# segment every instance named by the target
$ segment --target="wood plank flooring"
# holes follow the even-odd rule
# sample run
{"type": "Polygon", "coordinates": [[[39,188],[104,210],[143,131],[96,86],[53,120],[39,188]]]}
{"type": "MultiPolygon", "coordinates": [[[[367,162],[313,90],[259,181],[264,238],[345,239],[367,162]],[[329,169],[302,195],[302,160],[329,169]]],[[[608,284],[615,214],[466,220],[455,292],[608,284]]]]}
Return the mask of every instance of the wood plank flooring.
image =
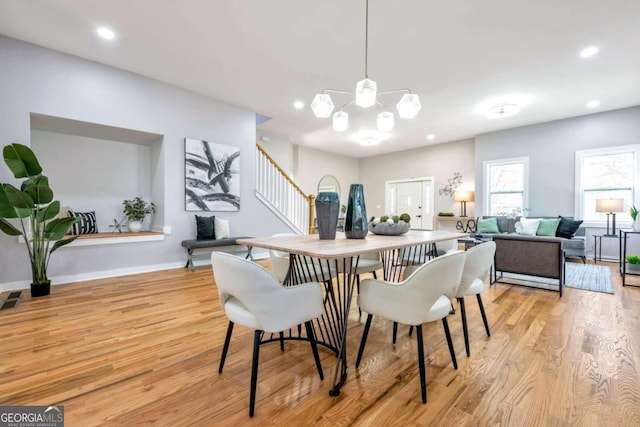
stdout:
{"type": "MultiPolygon", "coordinates": [[[[237,426],[242,425],[313,426],[640,426],[640,287],[622,287],[618,273],[613,274],[615,295],[566,288],[562,300],[555,292],[498,284],[483,294],[492,336],[486,337],[475,299],[467,299],[472,357],[466,358],[459,314],[448,316],[460,367],[454,371],[440,322],[425,325],[428,404],[421,404],[414,338],[407,337],[408,327],[400,327],[397,345],[391,345],[391,323],[375,317],[360,370],[353,366],[364,323],[359,321],[355,302],[350,315],[348,348],[349,378],[339,397],[328,396],[336,358],[325,349],[319,349],[326,380],[319,380],[307,342],[287,342],[283,353],[277,344],[262,346],[255,418],[248,417],[248,402],[252,331],[236,326],[224,372],[218,375],[217,369],[227,323],[219,303],[210,267],[199,267],[194,274],[182,269],[91,281],[52,287],[52,296],[32,300],[27,293],[16,309],[0,310],[0,405],[65,405],[66,426],[237,426]]],[[[640,277],[628,280],[640,286],[640,277]]]]}

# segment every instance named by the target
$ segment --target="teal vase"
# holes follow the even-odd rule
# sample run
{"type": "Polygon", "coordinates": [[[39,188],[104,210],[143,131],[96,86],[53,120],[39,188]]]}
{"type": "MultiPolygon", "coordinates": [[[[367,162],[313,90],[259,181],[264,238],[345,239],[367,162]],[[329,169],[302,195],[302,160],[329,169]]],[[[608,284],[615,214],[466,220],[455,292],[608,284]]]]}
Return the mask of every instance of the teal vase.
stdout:
{"type": "Polygon", "coordinates": [[[368,233],[368,220],[366,212],[363,185],[361,184],[351,184],[349,194],[347,211],[345,221],[345,234],[348,239],[364,239],[368,233]]]}
{"type": "Polygon", "coordinates": [[[319,192],[315,202],[318,233],[320,240],[331,240],[335,239],[336,235],[339,207],[339,196],[337,192],[319,192]]]}

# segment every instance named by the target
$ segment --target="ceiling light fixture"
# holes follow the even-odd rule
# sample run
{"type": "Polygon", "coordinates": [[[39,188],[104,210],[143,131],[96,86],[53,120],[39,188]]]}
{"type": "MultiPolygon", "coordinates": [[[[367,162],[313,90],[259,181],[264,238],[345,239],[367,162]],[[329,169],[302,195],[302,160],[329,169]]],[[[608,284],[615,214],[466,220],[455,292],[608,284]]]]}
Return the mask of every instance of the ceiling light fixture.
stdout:
{"type": "Polygon", "coordinates": [[[599,106],[600,104],[601,103],[597,100],[591,100],[585,105],[589,108],[595,108],[599,106]]]}
{"type": "Polygon", "coordinates": [[[304,108],[305,105],[303,101],[298,100],[294,102],[293,106],[294,108],[299,110],[304,108]]]}
{"type": "Polygon", "coordinates": [[[497,105],[488,109],[485,114],[487,118],[492,119],[502,118],[507,117],[514,116],[520,112],[520,106],[513,104],[500,104],[502,105],[497,105]]]}
{"type": "Polygon", "coordinates": [[[369,146],[378,145],[380,142],[388,137],[385,133],[377,132],[379,131],[370,130],[368,131],[361,131],[351,136],[351,139],[357,142],[362,146],[369,146]]]}
{"type": "Polygon", "coordinates": [[[583,58],[587,58],[591,57],[595,55],[599,52],[599,48],[595,46],[591,46],[581,50],[580,55],[583,58]]]}
{"type": "Polygon", "coordinates": [[[317,118],[328,118],[334,110],[334,103],[328,93],[343,94],[355,96],[354,99],[340,106],[339,110],[333,116],[333,128],[337,131],[344,131],[348,129],[349,115],[343,110],[353,104],[365,108],[369,108],[376,105],[383,107],[385,111],[379,114],[377,120],[377,129],[382,132],[389,132],[394,128],[395,120],[393,112],[379,100],[379,96],[388,94],[405,93],[396,106],[401,119],[413,119],[421,108],[419,97],[408,89],[400,89],[378,92],[376,82],[370,79],[368,75],[368,46],[369,0],[366,0],[365,43],[365,60],[364,79],[356,83],[355,93],[341,90],[325,89],[320,93],[316,94],[311,104],[311,108],[317,118]]]}
{"type": "Polygon", "coordinates": [[[427,140],[433,140],[435,139],[435,135],[433,134],[428,134],[426,137],[427,140]]]}
{"type": "Polygon", "coordinates": [[[104,27],[101,27],[97,28],[96,33],[102,38],[106,40],[112,40],[115,38],[115,34],[111,29],[104,27]]]}

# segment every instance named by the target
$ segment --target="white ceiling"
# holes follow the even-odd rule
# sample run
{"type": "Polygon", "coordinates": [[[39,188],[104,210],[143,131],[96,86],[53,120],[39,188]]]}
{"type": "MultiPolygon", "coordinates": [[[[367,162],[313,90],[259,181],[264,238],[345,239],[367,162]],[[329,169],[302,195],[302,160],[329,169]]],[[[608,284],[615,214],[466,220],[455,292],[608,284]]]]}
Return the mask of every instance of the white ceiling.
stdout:
{"type": "MultiPolygon", "coordinates": [[[[423,108],[414,120],[396,120],[396,127],[387,140],[375,147],[361,147],[349,138],[356,130],[375,127],[376,112],[360,112],[350,108],[350,130],[343,134],[332,131],[330,119],[316,119],[308,106],[315,94],[326,87],[353,91],[356,82],[364,77],[364,0],[187,0],[0,0],[0,33],[12,37],[127,70],[199,92],[273,118],[259,128],[291,137],[292,142],[355,157],[360,157],[472,137],[485,132],[631,106],[640,104],[640,0],[370,0],[368,76],[377,82],[379,91],[407,87],[420,96],[423,108]],[[490,98],[514,93],[531,95],[534,101],[517,116],[490,121],[475,110],[478,104],[490,98]],[[98,25],[110,26],[117,34],[117,40],[109,43],[94,36],[98,25]],[[600,53],[587,61],[578,56],[580,49],[597,44],[600,53]],[[300,98],[308,105],[301,111],[293,109],[292,103],[300,98]],[[598,98],[601,103],[597,109],[586,109],[586,102],[598,98]],[[425,135],[435,133],[435,140],[427,142],[425,135]]],[[[335,104],[347,103],[348,97],[334,96],[335,104]]],[[[382,100],[395,105],[395,99],[390,96],[382,100]]]]}

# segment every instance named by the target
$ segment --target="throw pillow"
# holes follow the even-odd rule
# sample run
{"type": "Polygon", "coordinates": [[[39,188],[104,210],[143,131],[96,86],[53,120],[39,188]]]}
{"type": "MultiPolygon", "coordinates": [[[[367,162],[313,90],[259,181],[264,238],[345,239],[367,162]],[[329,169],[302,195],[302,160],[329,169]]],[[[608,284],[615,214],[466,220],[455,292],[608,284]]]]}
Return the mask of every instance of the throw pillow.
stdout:
{"type": "Polygon", "coordinates": [[[565,238],[570,239],[574,237],[575,233],[583,222],[582,220],[575,220],[568,218],[564,217],[560,217],[560,222],[556,231],[556,237],[561,237],[565,238]]]}
{"type": "Polygon", "coordinates": [[[479,219],[477,223],[477,233],[499,233],[498,225],[497,222],[497,218],[493,217],[494,218],[479,219]]]}
{"type": "Polygon", "coordinates": [[[219,219],[215,219],[215,234],[217,239],[225,239],[230,237],[230,230],[229,221],[227,220],[219,219]]]}
{"type": "Polygon", "coordinates": [[[195,215],[196,223],[196,228],[197,240],[205,240],[216,239],[215,226],[215,216],[211,216],[207,217],[195,215]]]}
{"type": "Polygon", "coordinates": [[[537,231],[537,235],[542,236],[556,237],[556,232],[560,222],[560,218],[555,218],[551,219],[541,219],[540,224],[537,231]]]}
{"type": "Polygon", "coordinates": [[[75,235],[90,234],[98,233],[96,217],[95,211],[87,212],[79,212],[69,211],[68,214],[69,217],[73,217],[80,218],[80,221],[73,224],[69,234],[75,235]]]}
{"type": "MultiPolygon", "coordinates": [[[[534,219],[522,217],[519,222],[521,225],[521,230],[518,234],[534,236],[536,235],[540,223],[540,219],[534,219]]],[[[519,226],[515,229],[518,230],[519,226]]]]}

